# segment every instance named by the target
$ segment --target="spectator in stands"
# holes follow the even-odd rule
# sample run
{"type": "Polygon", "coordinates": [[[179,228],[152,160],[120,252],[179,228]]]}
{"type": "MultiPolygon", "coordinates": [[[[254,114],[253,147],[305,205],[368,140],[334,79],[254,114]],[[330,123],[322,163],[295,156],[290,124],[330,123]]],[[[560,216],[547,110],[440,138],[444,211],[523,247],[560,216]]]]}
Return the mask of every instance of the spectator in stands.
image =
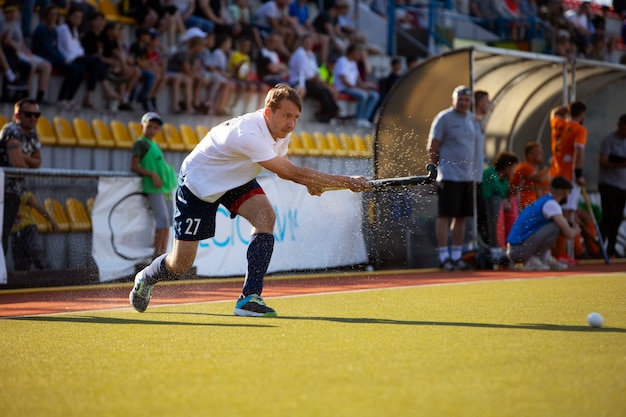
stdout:
{"type": "Polygon", "coordinates": [[[104,27],[101,42],[102,47],[101,58],[108,67],[107,77],[112,80],[118,82],[118,94],[121,101],[118,107],[119,110],[133,111],[133,107],[130,104],[130,93],[141,77],[141,71],[139,67],[132,65],[125,47],[123,43],[124,35],[120,23],[114,22],[107,22],[104,27]]]}
{"type": "Polygon", "coordinates": [[[350,41],[348,36],[339,28],[339,15],[350,9],[346,2],[342,0],[338,0],[331,8],[321,10],[314,19],[312,25],[317,33],[327,36],[329,39],[329,55],[332,56],[344,53],[350,41]]]}
{"type": "Polygon", "coordinates": [[[233,34],[233,25],[230,19],[226,0],[196,0],[196,6],[195,15],[209,20],[213,23],[214,27],[212,31],[217,34],[233,34]]]}
{"type": "Polygon", "coordinates": [[[2,93],[0,99],[1,102],[8,102],[13,103],[21,98],[26,97],[28,93],[27,83],[31,73],[31,67],[28,62],[20,60],[15,56],[11,57],[6,56],[3,49],[0,47],[0,73],[2,73],[3,82],[2,83],[2,93]]]}
{"type": "Polygon", "coordinates": [[[246,37],[254,41],[255,51],[261,50],[263,44],[259,30],[252,23],[252,13],[246,0],[235,0],[228,8],[233,24],[233,34],[237,40],[241,37],[246,37]]]}
{"type": "Polygon", "coordinates": [[[275,33],[269,33],[264,40],[264,46],[261,50],[257,59],[257,73],[260,80],[271,87],[278,83],[284,82],[288,80],[288,66],[282,59],[278,51],[278,50],[281,45],[281,39],[279,34],[275,33]]]}
{"type": "MultiPolygon", "coordinates": [[[[41,145],[36,130],[37,121],[41,114],[39,106],[35,100],[24,98],[14,104],[14,120],[4,125],[0,131],[0,166],[4,167],[25,168],[39,168],[41,164],[41,145]]],[[[19,208],[24,187],[24,179],[10,177],[5,179],[4,192],[2,242],[3,249],[6,255],[8,248],[10,231],[16,217],[19,208]]]]}
{"type": "Polygon", "coordinates": [[[21,3],[21,14],[22,12],[21,25],[22,33],[24,37],[26,44],[29,45],[33,29],[32,24],[32,17],[36,7],[39,7],[40,12],[46,8],[51,2],[51,0],[23,0],[21,3]]]}
{"type": "Polygon", "coordinates": [[[577,10],[569,10],[565,13],[565,17],[572,27],[574,36],[573,41],[577,46],[579,54],[585,54],[591,41],[591,36],[595,33],[595,29],[592,23],[592,19],[590,5],[590,1],[583,1],[577,10]]]}
{"type": "Polygon", "coordinates": [[[177,176],[173,167],[167,163],[159,146],[154,140],[163,125],[163,119],[157,113],[149,112],[142,116],[141,120],[142,128],[142,135],[135,142],[131,151],[132,155],[130,170],[142,177],[142,192],[148,196],[155,222],[154,247],[154,257],[159,256],[167,251],[169,239],[169,231],[173,220],[172,215],[173,211],[172,192],[177,187],[177,176]]]}
{"type": "Polygon", "coordinates": [[[339,93],[349,95],[357,100],[357,126],[367,128],[371,128],[372,124],[370,120],[373,116],[379,101],[379,94],[377,90],[377,86],[372,83],[363,80],[360,75],[357,63],[364,53],[364,45],[354,43],[349,45],[345,55],[339,58],[336,63],[334,73],[334,83],[339,93]]]}
{"type": "Polygon", "coordinates": [[[549,171],[547,167],[543,166],[544,162],[544,152],[540,142],[529,142],[525,145],[524,154],[524,161],[516,166],[509,182],[510,193],[517,205],[520,212],[535,201],[540,197],[549,191],[549,171]]]}
{"type": "MultiPolygon", "coordinates": [[[[244,110],[247,106],[245,95],[247,91],[243,88],[244,84],[237,83],[233,73],[229,69],[229,60],[232,47],[232,36],[223,33],[216,36],[216,40],[215,47],[212,52],[213,56],[213,65],[220,75],[227,79],[229,83],[233,85],[234,89],[234,97],[231,101],[230,106],[232,109],[238,101],[244,101],[244,110]]],[[[217,115],[223,116],[230,115],[226,112],[220,114],[214,113],[217,115]]]]}
{"type": "Polygon", "coordinates": [[[249,109],[251,103],[256,97],[255,110],[263,107],[264,94],[267,89],[267,85],[256,80],[250,78],[251,74],[252,62],[250,54],[252,46],[252,41],[246,37],[241,37],[236,41],[237,49],[233,50],[230,56],[228,64],[228,69],[239,88],[243,90],[244,98],[244,110],[249,109]]]}
{"type": "MultiPolygon", "coordinates": [[[[78,29],[83,18],[83,13],[82,9],[72,7],[68,12],[64,23],[57,28],[58,42],[58,49],[64,57],[65,61],[71,65],[76,64],[82,68],[83,72],[86,76],[86,93],[82,105],[86,108],[94,108],[93,95],[98,82],[103,82],[106,78],[106,65],[98,55],[86,55],[80,40],[78,29]]],[[[114,93],[110,88],[109,91],[105,91],[105,96],[110,96],[114,93]]]]}
{"type": "Polygon", "coordinates": [[[101,82],[103,88],[105,101],[112,101],[119,102],[121,98],[119,94],[115,90],[111,82],[106,76],[109,72],[110,66],[106,59],[102,53],[102,38],[106,21],[104,15],[100,11],[91,16],[89,28],[81,36],[81,42],[85,55],[97,57],[102,62],[105,73],[105,78],[101,82]]]}
{"type": "Polygon", "coordinates": [[[37,223],[32,211],[33,209],[40,213],[45,219],[49,221],[53,232],[57,232],[59,227],[55,220],[45,208],[39,204],[36,198],[30,191],[23,190],[16,220],[11,229],[11,245],[14,268],[17,271],[29,271],[33,265],[38,270],[49,270],[51,267],[46,257],[43,242],[38,230],[37,223]]]}
{"type": "Polygon", "coordinates": [[[312,34],[305,34],[301,41],[301,45],[292,55],[288,63],[289,79],[290,84],[298,87],[306,92],[306,96],[310,97],[317,101],[318,105],[318,109],[315,114],[316,120],[322,123],[328,123],[333,119],[337,117],[339,113],[339,108],[331,90],[321,79],[319,73],[317,60],[313,51],[314,38],[312,34]]]}
{"type": "Polygon", "coordinates": [[[30,49],[26,44],[23,37],[20,20],[18,21],[20,3],[16,0],[6,0],[2,6],[4,19],[0,20],[0,36],[3,51],[15,61],[27,61],[30,67],[30,71],[27,78],[26,91],[30,91],[34,76],[38,75],[38,82],[36,99],[40,105],[49,103],[43,101],[50,80],[52,68],[51,64],[40,56],[34,55],[30,49]]]}
{"type": "MultiPolygon", "coordinates": [[[[195,99],[198,104],[198,111],[202,111],[205,106],[205,113],[210,107],[214,115],[223,116],[228,114],[230,103],[236,87],[234,81],[222,74],[222,71],[218,67],[217,55],[213,52],[216,48],[216,35],[213,33],[197,33],[204,41],[203,46],[196,56],[191,56],[191,63],[192,67],[198,66],[199,70],[197,74],[199,87],[195,89],[196,95],[195,99]],[[206,91],[207,95],[206,105],[202,101],[202,95],[206,91]]],[[[194,28],[189,30],[194,33],[194,28]]]]}
{"type": "Polygon", "coordinates": [[[306,34],[313,35],[314,49],[319,50],[319,60],[323,63],[327,61],[329,52],[329,45],[330,37],[324,34],[318,33],[313,26],[313,18],[310,14],[308,3],[308,0],[294,0],[288,5],[289,15],[297,19],[299,25],[306,30],[306,34]]]}
{"type": "MultiPolygon", "coordinates": [[[[168,71],[173,72],[181,72],[194,80],[193,97],[193,110],[200,114],[207,114],[209,110],[210,106],[208,102],[203,101],[203,96],[205,91],[208,87],[209,83],[204,76],[202,69],[202,65],[199,56],[204,49],[204,37],[197,36],[193,36],[186,41],[186,47],[169,56],[168,61],[168,71]]],[[[191,28],[188,32],[194,29],[201,30],[197,28],[191,28]]]]}
{"type": "Polygon", "coordinates": [[[80,9],[83,13],[83,18],[81,22],[78,27],[78,32],[82,35],[85,31],[89,29],[89,23],[93,15],[95,15],[98,11],[96,7],[88,1],[84,0],[51,0],[61,8],[67,11],[71,9],[80,9]]]}
{"type": "Polygon", "coordinates": [[[262,37],[266,37],[270,34],[274,34],[278,35],[285,47],[277,46],[284,59],[287,59],[290,54],[296,47],[296,43],[299,37],[306,33],[306,29],[298,22],[298,18],[289,15],[289,4],[290,0],[269,0],[258,8],[254,14],[254,21],[261,33],[262,37]]]}
{"type": "Polygon", "coordinates": [[[49,61],[54,69],[64,77],[58,94],[58,105],[61,110],[75,109],[76,105],[73,100],[85,76],[85,67],[74,59],[64,56],[59,47],[59,39],[57,29],[57,23],[59,15],[59,8],[55,4],[51,4],[44,9],[42,16],[42,23],[39,24],[33,33],[33,52],[49,61]]]}
{"type": "Polygon", "coordinates": [[[154,28],[160,33],[167,33],[168,37],[169,45],[175,45],[177,34],[183,34],[185,31],[185,27],[177,7],[175,5],[162,3],[161,0],[121,0],[118,4],[121,14],[134,18],[140,25],[149,29],[154,28]]]}
{"type": "Polygon", "coordinates": [[[197,5],[196,0],[177,0],[172,3],[177,9],[186,28],[198,27],[205,32],[213,32],[215,25],[210,19],[195,15],[197,5]]]}
{"type": "Polygon", "coordinates": [[[149,63],[150,68],[157,74],[154,90],[154,96],[158,97],[164,85],[170,85],[172,112],[175,114],[185,113],[190,114],[194,114],[193,103],[193,78],[184,73],[171,71],[167,71],[168,61],[162,44],[158,36],[151,36],[151,39],[146,48],[146,53],[149,63]],[[181,102],[181,91],[183,94],[183,99],[181,102]]]}
{"type": "MultiPolygon", "coordinates": [[[[135,32],[136,41],[131,44],[129,54],[130,59],[129,63],[140,68],[141,73],[141,77],[139,81],[142,87],[136,85],[136,89],[140,89],[137,95],[137,100],[141,105],[144,111],[156,111],[157,104],[155,91],[159,81],[157,74],[152,67],[147,55],[147,48],[153,36],[157,37],[158,35],[154,29],[150,29],[143,27],[138,27],[135,32]]],[[[131,98],[136,91],[134,89],[131,95],[131,98]]]]}
{"type": "Polygon", "coordinates": [[[559,29],[557,33],[557,37],[554,51],[555,55],[562,56],[571,59],[575,58],[577,54],[577,48],[575,44],[571,41],[571,37],[570,32],[564,29],[559,29]]]}

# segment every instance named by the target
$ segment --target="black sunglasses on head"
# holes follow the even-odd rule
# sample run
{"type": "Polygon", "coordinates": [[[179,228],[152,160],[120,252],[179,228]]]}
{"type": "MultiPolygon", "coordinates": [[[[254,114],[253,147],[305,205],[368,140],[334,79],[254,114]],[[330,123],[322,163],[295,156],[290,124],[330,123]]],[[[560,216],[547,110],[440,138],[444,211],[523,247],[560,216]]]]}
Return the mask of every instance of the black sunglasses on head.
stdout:
{"type": "Polygon", "coordinates": [[[22,111],[19,113],[28,118],[32,118],[33,117],[38,118],[41,116],[41,112],[36,112],[22,111]]]}

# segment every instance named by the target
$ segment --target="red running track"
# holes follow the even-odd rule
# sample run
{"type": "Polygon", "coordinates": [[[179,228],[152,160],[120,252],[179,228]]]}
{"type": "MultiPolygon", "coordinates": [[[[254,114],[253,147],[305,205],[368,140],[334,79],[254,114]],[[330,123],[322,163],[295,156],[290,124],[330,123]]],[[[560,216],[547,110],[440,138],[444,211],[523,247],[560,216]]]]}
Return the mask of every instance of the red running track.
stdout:
{"type": "MultiPolygon", "coordinates": [[[[410,270],[352,273],[314,274],[267,277],[263,296],[269,298],[273,297],[384,288],[481,281],[513,279],[532,279],[549,277],[626,272],[626,261],[614,261],[611,265],[590,261],[561,272],[481,271],[457,272],[443,272],[436,270],[410,270]]],[[[88,286],[15,290],[0,290],[0,318],[129,308],[128,295],[133,283],[104,284],[88,286]]],[[[171,281],[156,284],[150,306],[237,300],[244,279],[198,279],[185,281],[171,281]]]]}

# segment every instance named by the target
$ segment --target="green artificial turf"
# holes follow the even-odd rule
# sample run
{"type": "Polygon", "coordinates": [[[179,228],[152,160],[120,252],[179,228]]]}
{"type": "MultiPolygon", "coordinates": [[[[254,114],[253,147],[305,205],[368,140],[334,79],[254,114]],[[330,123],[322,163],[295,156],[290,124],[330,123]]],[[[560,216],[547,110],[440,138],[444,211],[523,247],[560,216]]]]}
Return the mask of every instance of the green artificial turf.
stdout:
{"type": "Polygon", "coordinates": [[[626,273],[603,276],[538,279],[419,287],[266,299],[280,314],[274,319],[232,317],[233,302],[149,308],[144,314],[127,310],[0,320],[0,415],[5,416],[177,416],[274,417],[459,416],[626,416],[626,273]],[[586,324],[586,315],[594,310],[604,315],[605,327],[596,330],[586,324]]]}

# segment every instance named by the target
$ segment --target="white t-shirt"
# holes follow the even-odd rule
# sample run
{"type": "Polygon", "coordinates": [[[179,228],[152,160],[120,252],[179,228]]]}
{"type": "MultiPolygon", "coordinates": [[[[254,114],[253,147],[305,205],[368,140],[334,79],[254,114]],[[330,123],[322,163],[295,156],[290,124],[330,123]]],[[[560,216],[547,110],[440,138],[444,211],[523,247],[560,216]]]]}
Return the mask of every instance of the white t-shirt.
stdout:
{"type": "Polygon", "coordinates": [[[318,73],[318,67],[315,55],[312,51],[307,51],[302,47],[300,47],[291,55],[288,66],[289,70],[289,83],[296,84],[303,80],[314,78],[318,73]]]}
{"type": "Polygon", "coordinates": [[[277,156],[284,157],[287,153],[289,142],[289,137],[279,139],[274,141],[267,126],[262,109],[224,122],[213,128],[184,160],[181,167],[181,174],[184,178],[183,184],[199,198],[208,202],[214,202],[222,196],[227,191],[247,183],[258,176],[262,170],[260,162],[271,160],[277,156]]]}
{"type": "Polygon", "coordinates": [[[350,61],[347,57],[343,56],[336,61],[334,72],[334,84],[339,91],[344,90],[351,87],[346,86],[341,80],[341,74],[345,77],[347,82],[351,85],[356,85],[359,77],[359,70],[356,61],[350,61]]]}
{"type": "Polygon", "coordinates": [[[57,36],[58,48],[64,57],[67,63],[70,63],[80,56],[83,56],[85,53],[79,38],[77,29],[71,30],[66,23],[62,25],[57,27],[57,36]]]}
{"type": "Polygon", "coordinates": [[[283,14],[283,12],[274,1],[269,1],[262,4],[256,11],[254,15],[256,24],[267,28],[271,27],[270,18],[272,18],[277,20],[281,18],[283,14]]]}
{"type": "Polygon", "coordinates": [[[543,205],[542,209],[542,213],[545,219],[550,219],[557,215],[562,215],[563,211],[561,205],[555,200],[554,199],[550,199],[543,205]]]}

